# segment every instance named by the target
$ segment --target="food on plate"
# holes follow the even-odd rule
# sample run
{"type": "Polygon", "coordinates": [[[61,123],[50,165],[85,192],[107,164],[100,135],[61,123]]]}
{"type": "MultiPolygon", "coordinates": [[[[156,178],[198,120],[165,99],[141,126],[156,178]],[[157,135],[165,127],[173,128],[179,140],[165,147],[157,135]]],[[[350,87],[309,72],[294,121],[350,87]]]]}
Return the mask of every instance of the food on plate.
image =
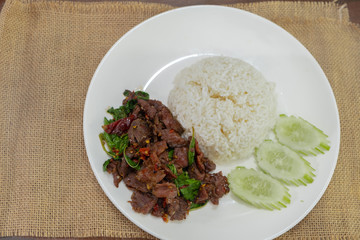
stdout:
{"type": "Polygon", "coordinates": [[[288,116],[284,114],[281,114],[276,123],[275,128],[275,133],[277,138],[279,142],[285,145],[301,154],[306,155],[311,154],[315,156],[319,153],[324,153],[324,151],[328,151],[330,149],[328,137],[325,133],[307,121],[299,117],[292,116],[288,116]]]}
{"type": "Polygon", "coordinates": [[[110,108],[107,112],[113,115],[111,119],[104,118],[103,132],[99,135],[103,149],[110,157],[103,165],[104,170],[113,175],[114,183],[117,188],[122,180],[127,187],[133,191],[130,203],[134,211],[145,214],[149,213],[157,217],[161,217],[165,220],[184,220],[190,210],[203,206],[209,201],[215,205],[219,204],[219,199],[230,191],[227,178],[221,172],[211,173],[217,166],[202,151],[193,133],[189,138],[180,137],[184,130],[183,126],[173,116],[169,109],[159,101],[150,99],[147,93],[140,91],[131,91],[127,90],[123,93],[126,97],[119,108],[110,108]]]}
{"type": "Polygon", "coordinates": [[[303,158],[297,153],[289,148],[279,143],[275,142],[271,140],[266,140],[255,150],[256,162],[260,169],[271,176],[289,185],[293,184],[297,186],[302,185],[306,185],[313,182],[313,177],[316,175],[313,173],[314,169],[310,165],[310,163],[303,158]]]}
{"type": "Polygon", "coordinates": [[[228,178],[230,186],[231,192],[244,201],[258,208],[264,208],[270,210],[276,209],[280,210],[282,208],[286,207],[286,205],[290,203],[290,195],[288,191],[289,189],[277,180],[268,175],[256,170],[252,169],[248,169],[244,167],[237,167],[229,173],[228,178]]]}
{"type": "Polygon", "coordinates": [[[180,71],[175,78],[174,86],[169,95],[168,106],[186,130],[185,135],[190,137],[192,126],[196,131],[196,138],[207,156],[215,162],[237,161],[249,157],[257,146],[264,140],[275,123],[277,102],[273,83],[266,81],[262,74],[249,64],[238,59],[227,57],[208,57],[180,71]]]}
{"type": "Polygon", "coordinates": [[[329,142],[326,135],[319,129],[302,118],[288,117],[281,113],[275,127],[275,131],[277,138],[283,140],[279,143],[271,140],[265,140],[260,146],[255,149],[255,157],[257,165],[262,171],[257,171],[253,169],[247,169],[241,166],[237,167],[228,174],[228,178],[231,191],[237,196],[243,200],[259,208],[274,209],[281,209],[281,206],[286,207],[285,204],[290,203],[290,194],[288,194],[288,190],[282,183],[295,186],[306,185],[313,182],[315,176],[314,171],[309,162],[299,155],[299,153],[305,154],[310,153],[316,155],[315,151],[322,153],[324,152],[319,149],[330,150],[329,142]],[[292,148],[298,151],[297,152],[291,149],[292,148]]]}

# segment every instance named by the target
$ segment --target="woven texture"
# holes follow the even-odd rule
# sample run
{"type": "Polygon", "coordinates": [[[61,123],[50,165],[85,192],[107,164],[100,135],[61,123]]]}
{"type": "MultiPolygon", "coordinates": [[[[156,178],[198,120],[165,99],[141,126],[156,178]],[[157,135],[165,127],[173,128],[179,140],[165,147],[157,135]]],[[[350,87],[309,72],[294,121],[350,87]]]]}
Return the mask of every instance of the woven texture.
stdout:
{"type": "MultiPolygon", "coordinates": [[[[93,74],[99,62],[115,41],[135,25],[152,16],[173,8],[162,4],[103,2],[83,3],[7,0],[0,16],[0,205],[0,236],[86,237],[91,236],[101,236],[131,238],[153,238],[126,219],[106,197],[92,173],[84,147],[82,129],[82,115],[86,92],[93,74]]],[[[360,239],[360,149],[358,145],[360,141],[360,29],[349,22],[347,10],[332,3],[265,2],[254,4],[239,4],[233,6],[247,10],[268,18],[287,30],[303,43],[320,63],[333,88],[339,109],[341,125],[341,144],[338,164],[331,182],[323,197],[306,218],[279,238],[286,239],[321,238],[328,239],[360,239]]]]}

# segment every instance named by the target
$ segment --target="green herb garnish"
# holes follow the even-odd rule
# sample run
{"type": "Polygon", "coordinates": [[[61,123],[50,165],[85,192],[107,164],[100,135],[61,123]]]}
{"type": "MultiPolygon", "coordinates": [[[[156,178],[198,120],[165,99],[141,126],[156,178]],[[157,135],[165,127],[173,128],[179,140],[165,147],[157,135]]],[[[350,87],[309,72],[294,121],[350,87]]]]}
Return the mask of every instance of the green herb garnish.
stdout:
{"type": "Polygon", "coordinates": [[[125,152],[126,148],[125,148],[123,152],[123,153],[125,160],[129,166],[137,170],[140,170],[140,165],[139,167],[140,161],[136,163],[129,158],[126,154],[125,152]]]}
{"type": "MultiPolygon", "coordinates": [[[[128,116],[128,114],[132,112],[135,107],[136,103],[137,105],[137,100],[133,99],[133,100],[128,101],[125,105],[121,106],[118,108],[114,108],[112,107],[106,111],[109,113],[113,116],[115,122],[116,120],[122,119],[128,116]]],[[[105,125],[107,125],[106,123],[105,125]]]]}
{"type": "Polygon", "coordinates": [[[174,149],[170,149],[168,153],[168,161],[172,161],[174,152],[174,149]]]}
{"type": "Polygon", "coordinates": [[[193,127],[192,130],[192,137],[190,142],[188,154],[188,158],[189,166],[191,166],[193,164],[195,155],[195,139],[194,135],[195,131],[193,127]]]}
{"type": "Polygon", "coordinates": [[[123,95],[127,97],[127,95],[128,97],[131,92],[130,90],[129,90],[125,90],[123,93],[123,95]]]}
{"type": "Polygon", "coordinates": [[[128,135],[126,134],[122,135],[121,137],[115,134],[109,134],[105,132],[101,133],[99,136],[103,150],[110,156],[115,159],[119,159],[119,156],[129,144],[128,135]],[[106,149],[105,144],[105,142],[109,149],[109,150],[106,149]]]}
{"type": "Polygon", "coordinates": [[[201,181],[191,178],[189,178],[188,174],[185,170],[182,174],[178,175],[178,177],[174,180],[175,182],[175,184],[180,191],[183,196],[186,200],[190,200],[190,201],[194,200],[198,193],[198,191],[201,185],[201,181]]]}
{"type": "Polygon", "coordinates": [[[137,97],[137,98],[145,100],[149,100],[149,94],[145,92],[141,91],[136,91],[135,94],[137,97]]]}
{"type": "Polygon", "coordinates": [[[196,203],[192,202],[190,206],[190,210],[194,210],[202,207],[206,205],[208,201],[204,202],[206,203],[196,203]]]}
{"type": "Polygon", "coordinates": [[[172,172],[173,173],[176,175],[177,175],[177,170],[174,164],[168,164],[167,166],[172,172]]]}
{"type": "Polygon", "coordinates": [[[103,149],[108,155],[114,158],[116,158],[117,157],[114,152],[110,151],[112,150],[107,150],[105,146],[106,141],[104,135],[105,131],[104,133],[100,133],[99,136],[100,141],[103,149]]]}
{"type": "MultiPolygon", "coordinates": [[[[138,99],[149,100],[149,94],[143,91],[136,91],[135,94],[136,95],[138,99]]],[[[124,96],[128,97],[131,92],[132,91],[127,90],[126,89],[123,93],[124,96]]]]}
{"type": "Polygon", "coordinates": [[[109,159],[103,163],[103,171],[106,171],[107,169],[108,164],[109,164],[111,159],[109,159]]]}

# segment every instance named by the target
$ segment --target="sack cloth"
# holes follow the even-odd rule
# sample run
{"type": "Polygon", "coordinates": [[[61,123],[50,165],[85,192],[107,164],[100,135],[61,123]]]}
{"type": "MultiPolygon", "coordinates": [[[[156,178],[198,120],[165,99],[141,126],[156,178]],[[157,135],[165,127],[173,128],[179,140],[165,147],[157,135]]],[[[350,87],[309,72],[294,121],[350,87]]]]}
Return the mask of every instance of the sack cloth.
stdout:
{"type": "MultiPolygon", "coordinates": [[[[174,7],[165,4],[130,2],[88,2],[7,0],[0,14],[0,92],[0,236],[77,237],[99,236],[129,238],[154,238],[133,224],[116,209],[103,192],[93,174],[85,151],[82,129],[83,110],[86,93],[93,74],[99,63],[108,50],[123,34],[142,21],[174,7]]],[[[360,239],[360,163],[359,159],[360,127],[360,28],[350,22],[347,9],[334,3],[314,2],[262,2],[258,3],[231,5],[260,15],[276,23],[292,34],[310,51],[320,64],[328,78],[335,94],[341,121],[341,143],[339,159],[332,181],[322,198],[308,216],[292,229],[280,237],[280,239],[301,239],[310,237],[332,239],[360,239]]]]}

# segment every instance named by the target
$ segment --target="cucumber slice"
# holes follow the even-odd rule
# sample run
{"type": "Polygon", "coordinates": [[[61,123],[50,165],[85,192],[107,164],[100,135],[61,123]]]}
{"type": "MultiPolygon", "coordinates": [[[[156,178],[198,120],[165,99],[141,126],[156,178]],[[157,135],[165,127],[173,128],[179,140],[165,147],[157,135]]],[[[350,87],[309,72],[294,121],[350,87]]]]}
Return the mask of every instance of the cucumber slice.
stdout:
{"type": "Polygon", "coordinates": [[[286,207],[286,204],[290,204],[290,195],[288,191],[289,189],[277,180],[259,171],[252,169],[248,169],[244,167],[237,167],[229,173],[228,176],[229,185],[232,192],[238,197],[244,201],[258,208],[262,208],[270,210],[276,209],[279,210],[286,207]]]}
{"type": "Polygon", "coordinates": [[[314,169],[309,165],[311,164],[294,151],[287,147],[279,143],[270,140],[266,140],[255,150],[256,162],[259,168],[266,173],[290,186],[292,184],[297,186],[302,185],[306,186],[308,183],[312,183],[316,174],[313,173],[314,169]]]}
{"type": "Polygon", "coordinates": [[[311,154],[315,156],[319,153],[325,154],[323,152],[330,149],[329,143],[328,136],[319,129],[310,123],[300,117],[298,118],[294,116],[286,116],[285,114],[281,114],[277,121],[275,125],[275,133],[277,138],[279,142],[287,146],[297,152],[301,154],[306,155],[311,154]]]}

